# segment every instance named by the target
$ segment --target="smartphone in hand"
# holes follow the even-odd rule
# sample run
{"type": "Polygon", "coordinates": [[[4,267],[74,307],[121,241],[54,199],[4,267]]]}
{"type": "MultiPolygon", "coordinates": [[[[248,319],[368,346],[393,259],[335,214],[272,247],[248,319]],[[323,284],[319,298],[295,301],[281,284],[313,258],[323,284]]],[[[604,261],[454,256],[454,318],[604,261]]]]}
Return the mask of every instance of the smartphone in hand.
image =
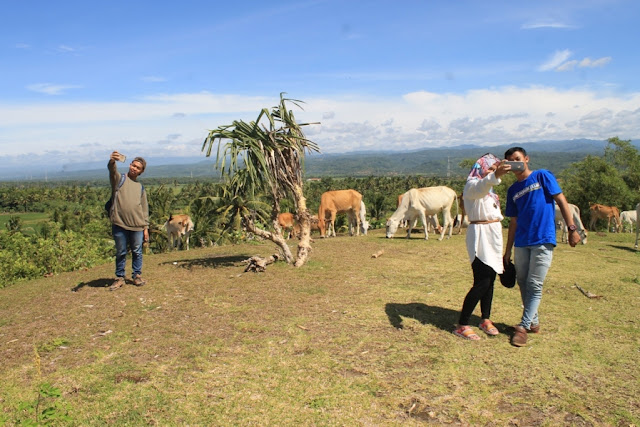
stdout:
{"type": "Polygon", "coordinates": [[[520,161],[505,161],[504,164],[507,164],[511,166],[511,171],[524,171],[525,169],[525,167],[524,162],[520,161]]]}

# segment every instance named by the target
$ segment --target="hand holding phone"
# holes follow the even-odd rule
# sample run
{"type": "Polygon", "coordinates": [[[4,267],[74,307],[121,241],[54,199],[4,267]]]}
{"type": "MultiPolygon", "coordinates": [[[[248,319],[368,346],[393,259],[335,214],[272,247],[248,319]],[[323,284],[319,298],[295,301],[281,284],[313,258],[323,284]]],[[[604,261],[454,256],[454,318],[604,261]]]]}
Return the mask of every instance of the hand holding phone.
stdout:
{"type": "Polygon", "coordinates": [[[510,165],[511,167],[510,171],[524,171],[525,169],[525,167],[524,162],[520,161],[504,161],[504,164],[510,165]]]}

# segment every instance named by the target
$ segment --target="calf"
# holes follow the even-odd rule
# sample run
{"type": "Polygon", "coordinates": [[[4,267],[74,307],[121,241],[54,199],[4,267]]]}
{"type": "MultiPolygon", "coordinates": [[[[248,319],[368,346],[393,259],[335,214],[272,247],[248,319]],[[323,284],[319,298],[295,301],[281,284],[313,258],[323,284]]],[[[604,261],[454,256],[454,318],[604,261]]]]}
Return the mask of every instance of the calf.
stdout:
{"type": "Polygon", "coordinates": [[[166,229],[169,246],[172,250],[175,246],[179,250],[182,242],[183,236],[185,240],[186,250],[189,250],[189,238],[194,229],[194,224],[189,215],[183,214],[173,216],[172,214],[162,227],[166,229]]]}

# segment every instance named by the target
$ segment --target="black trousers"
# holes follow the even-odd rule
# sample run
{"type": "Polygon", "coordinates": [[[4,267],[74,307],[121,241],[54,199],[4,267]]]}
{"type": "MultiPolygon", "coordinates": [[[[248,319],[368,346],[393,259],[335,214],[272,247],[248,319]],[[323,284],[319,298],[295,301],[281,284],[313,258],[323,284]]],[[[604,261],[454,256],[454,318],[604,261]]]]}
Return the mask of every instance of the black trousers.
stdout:
{"type": "Polygon", "coordinates": [[[486,320],[490,318],[496,272],[492,268],[485,264],[476,257],[472,263],[473,279],[473,285],[465,297],[459,321],[459,325],[468,325],[471,316],[479,301],[480,303],[482,318],[486,320]]]}

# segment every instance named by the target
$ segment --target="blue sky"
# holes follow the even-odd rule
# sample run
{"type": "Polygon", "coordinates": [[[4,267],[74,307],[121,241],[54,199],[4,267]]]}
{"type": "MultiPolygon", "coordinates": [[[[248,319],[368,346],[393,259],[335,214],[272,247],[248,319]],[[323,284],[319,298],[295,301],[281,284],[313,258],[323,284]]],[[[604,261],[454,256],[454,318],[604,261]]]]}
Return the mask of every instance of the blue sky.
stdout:
{"type": "Polygon", "coordinates": [[[114,148],[130,156],[198,156],[207,131],[237,119],[254,120],[261,108],[277,105],[280,92],[304,102],[304,111],[293,110],[300,121],[322,122],[305,130],[326,154],[358,150],[406,150],[467,144],[489,145],[578,138],[605,139],[614,136],[633,140],[640,135],[640,56],[638,52],[640,4],[637,0],[520,1],[321,1],[122,1],[96,2],[92,1],[3,1],[0,22],[0,164],[75,162],[105,160],[114,148]]]}

